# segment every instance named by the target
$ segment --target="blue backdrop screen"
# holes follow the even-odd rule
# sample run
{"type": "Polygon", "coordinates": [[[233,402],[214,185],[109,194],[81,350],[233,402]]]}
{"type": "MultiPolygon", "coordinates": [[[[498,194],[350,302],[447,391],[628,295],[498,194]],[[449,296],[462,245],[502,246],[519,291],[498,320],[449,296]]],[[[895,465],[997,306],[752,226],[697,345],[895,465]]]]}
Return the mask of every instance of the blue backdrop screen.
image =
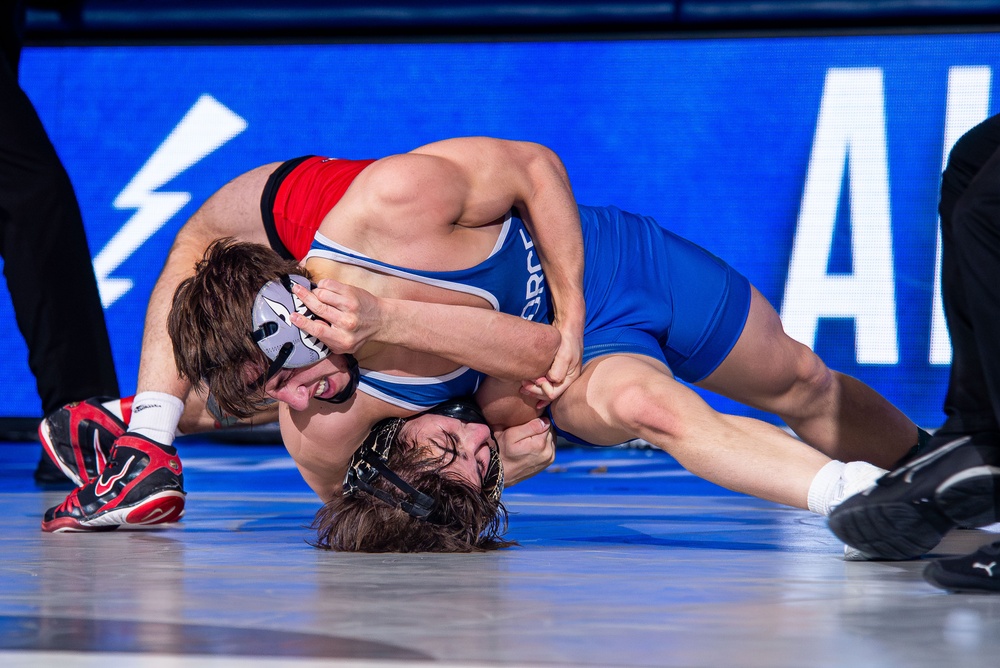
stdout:
{"type": "MultiPolygon", "coordinates": [[[[866,380],[926,427],[938,425],[951,352],[936,296],[937,194],[943,158],[955,138],[993,111],[992,73],[1000,62],[1000,34],[962,34],[738,39],[347,45],[58,47],[26,49],[20,77],[52,136],[77,190],[97,270],[123,391],[134,391],[145,304],[176,230],[206,198],[233,176],[259,165],[311,153],[359,159],[403,152],[432,140],[461,135],[486,135],[542,142],[562,155],[580,203],[611,204],[643,214],[707,247],[742,271],[779,310],[790,334],[814,347],[833,367],[866,380]]],[[[38,415],[40,408],[17,329],[0,329],[5,369],[0,416],[38,415]]],[[[11,324],[10,300],[0,296],[0,318],[11,324]]],[[[741,410],[724,400],[711,400],[721,410],[741,410]]],[[[57,289],[60,269],[53,267],[49,289],[57,289]]]]}

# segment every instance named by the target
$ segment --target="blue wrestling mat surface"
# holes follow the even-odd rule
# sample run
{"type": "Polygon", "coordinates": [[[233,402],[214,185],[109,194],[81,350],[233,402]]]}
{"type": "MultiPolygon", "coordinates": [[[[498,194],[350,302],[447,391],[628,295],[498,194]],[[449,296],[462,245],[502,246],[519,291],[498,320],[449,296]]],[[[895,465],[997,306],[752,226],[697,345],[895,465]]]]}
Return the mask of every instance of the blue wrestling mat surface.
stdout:
{"type": "MultiPolygon", "coordinates": [[[[0,665],[22,667],[266,668],[537,667],[677,667],[740,666],[749,668],[989,666],[1000,652],[1000,597],[946,594],[927,585],[920,576],[926,562],[844,562],[842,547],[819,516],[721,490],[688,474],[662,452],[636,449],[560,449],[554,467],[504,494],[511,513],[509,535],[521,546],[488,554],[334,554],[309,547],[309,524],[318,505],[280,446],[241,446],[189,440],[180,442],[188,491],[186,515],[179,524],[95,534],[45,534],[38,529],[42,512],[65,497],[66,490],[40,490],[30,479],[40,451],[35,443],[0,443],[0,665]]],[[[963,530],[950,535],[933,554],[966,553],[995,535],[963,530]]]]}
{"type": "MultiPolygon", "coordinates": [[[[592,494],[611,493],[653,495],[727,495],[733,493],[688,474],[672,457],[659,450],[630,447],[601,448],[559,447],[555,464],[542,473],[509,489],[508,493],[527,494],[592,494]]],[[[302,480],[283,447],[278,445],[235,445],[188,437],[177,441],[184,468],[185,486],[188,492],[238,492],[267,489],[283,493],[308,495],[312,493],[302,480]]],[[[5,491],[37,491],[31,475],[38,460],[40,446],[36,443],[0,443],[0,476],[5,491]]]]}

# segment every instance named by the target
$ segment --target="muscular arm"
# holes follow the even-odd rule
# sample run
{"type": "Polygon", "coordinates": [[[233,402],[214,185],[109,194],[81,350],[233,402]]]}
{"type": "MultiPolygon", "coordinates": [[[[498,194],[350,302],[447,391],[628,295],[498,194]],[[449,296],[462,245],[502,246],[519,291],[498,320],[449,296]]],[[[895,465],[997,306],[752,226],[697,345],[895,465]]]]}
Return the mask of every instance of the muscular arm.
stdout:
{"type": "Polygon", "coordinates": [[[565,297],[566,309],[584,310],[581,292],[583,269],[583,248],[578,209],[565,168],[556,153],[540,144],[478,137],[467,137],[436,142],[416,149],[410,155],[436,156],[441,163],[438,176],[448,181],[437,185],[454,201],[457,224],[471,227],[489,223],[504,215],[510,208],[517,207],[530,231],[555,299],[565,297]]]}
{"type": "Polygon", "coordinates": [[[403,300],[385,300],[388,326],[382,330],[381,341],[419,351],[431,353],[498,378],[509,380],[520,380],[544,374],[549,368],[558,348],[561,336],[554,327],[486,309],[440,304],[426,304],[403,300]]]}
{"type": "Polygon", "coordinates": [[[452,305],[379,298],[364,290],[324,278],[312,293],[297,286],[296,293],[320,320],[312,320],[293,314],[292,323],[319,339],[337,353],[354,353],[367,342],[378,342],[433,354],[498,378],[515,381],[540,376],[549,368],[560,342],[560,334],[554,327],[486,309],[452,305]]]}
{"type": "Polygon", "coordinates": [[[413,413],[401,409],[397,411],[387,410],[382,402],[359,393],[349,403],[337,406],[313,405],[310,410],[301,412],[291,411],[285,403],[279,405],[279,421],[283,442],[304,480],[324,503],[341,494],[347,467],[354,453],[368,434],[371,427],[377,420],[392,415],[407,416],[413,413]]]}
{"type": "Polygon", "coordinates": [[[534,475],[550,466],[555,459],[555,436],[548,419],[540,416],[534,406],[534,401],[526,401],[519,391],[520,384],[501,381],[495,378],[487,378],[476,393],[476,399],[495,433],[505,467],[505,486],[510,486],[534,475]]]}
{"type": "Polygon", "coordinates": [[[582,291],[584,256],[578,209],[566,171],[561,161],[553,151],[539,144],[475,137],[439,141],[417,149],[412,153],[438,156],[453,163],[462,176],[453,189],[462,206],[458,224],[472,226],[492,221],[516,206],[534,241],[552,298],[556,325],[565,336],[582,337],[585,317],[585,307],[582,291]]]}
{"type": "Polygon", "coordinates": [[[578,210],[564,166],[552,151],[538,144],[477,137],[444,140],[423,146],[410,153],[382,159],[361,173],[338,208],[338,216],[328,218],[320,232],[337,230],[339,215],[358,231],[357,238],[375,253],[389,249],[413,266],[427,258],[428,239],[432,245],[448,238],[455,226],[476,227],[495,222],[516,206],[533,238],[535,250],[542,265],[555,312],[554,324],[563,336],[555,362],[548,372],[551,380],[558,382],[579,372],[585,311],[582,289],[584,255],[578,210]]]}
{"type": "MultiPolygon", "coordinates": [[[[342,493],[344,479],[353,448],[349,454],[336,444],[337,437],[325,434],[317,434],[293,424],[290,412],[283,409],[280,416],[282,440],[296,465],[303,479],[324,503],[342,493]]],[[[363,436],[356,434],[357,439],[355,447],[362,442],[363,436]]]]}

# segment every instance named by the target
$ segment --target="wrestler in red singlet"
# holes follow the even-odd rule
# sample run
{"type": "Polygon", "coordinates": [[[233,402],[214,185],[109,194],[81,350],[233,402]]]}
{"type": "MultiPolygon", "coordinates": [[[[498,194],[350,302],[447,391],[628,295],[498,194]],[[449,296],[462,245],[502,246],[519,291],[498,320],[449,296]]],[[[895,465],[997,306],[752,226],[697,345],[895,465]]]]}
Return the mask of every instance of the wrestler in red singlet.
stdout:
{"type": "Polygon", "coordinates": [[[262,214],[271,245],[281,255],[301,261],[309,250],[315,234],[326,215],[339,201],[358,174],[376,160],[347,160],[310,156],[285,162],[272,174],[265,188],[262,199],[262,214]],[[278,247],[277,240],[283,248],[278,247]]]}

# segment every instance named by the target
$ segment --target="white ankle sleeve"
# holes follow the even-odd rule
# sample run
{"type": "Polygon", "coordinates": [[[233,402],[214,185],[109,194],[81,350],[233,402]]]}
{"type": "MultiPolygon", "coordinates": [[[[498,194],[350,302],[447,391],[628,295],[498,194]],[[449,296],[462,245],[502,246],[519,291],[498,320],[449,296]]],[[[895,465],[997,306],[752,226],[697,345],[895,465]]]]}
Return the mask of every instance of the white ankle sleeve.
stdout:
{"type": "Polygon", "coordinates": [[[871,487],[887,471],[869,463],[860,461],[846,462],[842,477],[844,482],[841,497],[835,500],[831,510],[842,501],[871,487]]]}
{"type": "Polygon", "coordinates": [[[886,471],[869,463],[857,461],[847,463],[832,461],[821,468],[812,481],[808,494],[808,506],[811,511],[826,516],[847,498],[864,491],[873,485],[886,471]]]}
{"type": "Polygon", "coordinates": [[[839,491],[842,486],[842,474],[845,467],[845,463],[835,460],[827,463],[818,471],[810,485],[808,493],[808,509],[813,512],[824,516],[828,515],[832,509],[831,505],[834,499],[840,495],[839,491]]]}

